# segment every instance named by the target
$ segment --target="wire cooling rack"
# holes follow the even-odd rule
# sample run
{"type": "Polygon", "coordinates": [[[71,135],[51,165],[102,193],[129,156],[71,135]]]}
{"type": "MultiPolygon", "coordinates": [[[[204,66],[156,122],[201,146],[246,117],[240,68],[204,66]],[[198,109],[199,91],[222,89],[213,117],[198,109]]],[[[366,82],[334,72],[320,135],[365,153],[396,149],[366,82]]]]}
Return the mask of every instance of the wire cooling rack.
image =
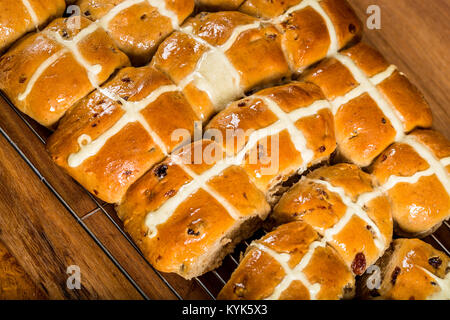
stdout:
{"type": "MultiPolygon", "coordinates": [[[[81,187],[83,191],[92,199],[96,206],[96,208],[80,217],[61,195],[48,181],[41,173],[33,163],[10,137],[4,129],[0,127],[0,132],[8,141],[20,155],[33,171],[92,238],[108,257],[117,267],[143,297],[145,299],[150,299],[145,292],[108,249],[88,226],[84,220],[90,216],[98,212],[102,212],[145,261],[146,261],[143,255],[139,249],[124,230],[114,210],[113,206],[98,199],[85,189],[81,187]]],[[[239,244],[233,253],[228,255],[224,260],[223,265],[217,269],[202,276],[193,279],[212,300],[215,300],[218,293],[230,277],[232,272],[237,266],[241,255],[246,249],[251,241],[251,239],[239,244]]],[[[450,223],[444,222],[442,226],[432,234],[424,240],[439,249],[445,252],[450,256],[450,245],[445,245],[450,239],[450,223]]],[[[19,111],[1,91],[0,98],[3,98],[19,117],[39,140],[45,145],[47,138],[50,133],[47,129],[44,129],[38,124],[19,111]]],[[[146,262],[178,299],[183,300],[182,295],[165,275],[154,268],[147,262],[146,262]]],[[[264,230],[260,230],[252,237],[255,239],[259,238],[264,234],[264,230]]]]}

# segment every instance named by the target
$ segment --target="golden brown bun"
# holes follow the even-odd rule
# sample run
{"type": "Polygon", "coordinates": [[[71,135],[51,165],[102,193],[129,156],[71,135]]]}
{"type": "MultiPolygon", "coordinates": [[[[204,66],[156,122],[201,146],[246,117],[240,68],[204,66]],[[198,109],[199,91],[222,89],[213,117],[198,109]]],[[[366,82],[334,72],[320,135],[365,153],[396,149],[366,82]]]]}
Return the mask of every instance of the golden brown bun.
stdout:
{"type": "MultiPolygon", "coordinates": [[[[180,138],[189,138],[193,135],[194,121],[198,120],[193,110],[176,86],[163,74],[152,67],[123,68],[114,78],[82,100],[62,119],[58,128],[49,140],[47,147],[54,161],[91,192],[104,201],[112,203],[119,203],[129,186],[182,142],[180,138]],[[136,122],[132,110],[141,109],[143,123],[136,122]],[[178,130],[185,130],[184,137],[171,137],[178,130]]],[[[318,88],[311,84],[295,82],[287,85],[264,90],[250,97],[232,104],[212,121],[206,129],[219,131],[224,139],[227,137],[227,128],[235,133],[248,130],[263,130],[258,140],[259,145],[254,141],[249,146],[242,164],[253,183],[274,201],[273,194],[279,191],[281,183],[297,172],[301,173],[309,167],[328,159],[335,147],[333,120],[328,104],[318,88]],[[274,113],[279,108],[282,113],[294,117],[283,123],[274,113]],[[229,127],[232,119],[239,119],[235,128],[229,127]],[[275,126],[278,131],[271,133],[267,131],[275,126]],[[297,142],[299,137],[305,139],[305,143],[297,142]],[[268,101],[276,106],[267,106],[268,101]],[[262,109],[253,108],[252,103],[262,109]],[[273,142],[278,143],[273,146],[267,145],[273,142]]],[[[243,149],[252,132],[248,131],[248,135],[235,135],[242,138],[233,150],[227,151],[236,153],[243,149]]],[[[223,140],[221,145],[227,149],[227,140],[223,140]]]]}
{"type": "Polygon", "coordinates": [[[299,73],[309,66],[323,59],[328,55],[332,41],[336,40],[336,46],[335,50],[341,49],[356,38],[360,36],[362,29],[362,25],[350,6],[345,0],[325,0],[314,2],[323,12],[319,12],[314,6],[304,6],[303,1],[299,0],[277,0],[273,1],[259,0],[246,0],[239,10],[247,14],[271,20],[281,32],[282,41],[282,45],[284,52],[292,71],[299,73]],[[334,30],[331,33],[327,26],[327,18],[332,23],[334,30]],[[286,14],[287,11],[289,14],[280,19],[281,15],[286,14]],[[299,10],[294,10],[297,6],[299,10]]]}
{"type": "Polygon", "coordinates": [[[381,194],[377,194],[368,201],[357,202],[361,196],[374,191],[375,187],[371,176],[360,170],[357,166],[349,164],[340,164],[333,166],[320,168],[312,172],[302,179],[287,192],[283,196],[273,211],[270,220],[276,224],[280,224],[292,221],[302,221],[311,225],[339,254],[354,274],[360,275],[382,255],[392,239],[392,219],[390,205],[387,197],[381,194]]]}
{"type": "Polygon", "coordinates": [[[387,192],[392,204],[393,216],[398,234],[409,236],[422,237],[432,232],[441,225],[442,221],[447,220],[450,216],[450,173],[450,142],[441,134],[432,130],[414,130],[405,140],[394,144],[384,151],[371,167],[372,172],[381,185],[388,185],[389,180],[398,182],[389,186],[387,192]],[[412,140],[413,145],[407,142],[412,140]]]}
{"type": "Polygon", "coordinates": [[[197,276],[218,266],[225,255],[231,251],[236,243],[252,234],[268,214],[269,206],[264,198],[269,198],[271,187],[293,175],[301,168],[305,169],[314,163],[328,158],[335,146],[329,105],[315,85],[295,82],[284,86],[263,90],[252,96],[232,104],[216,116],[207,129],[215,131],[226,137],[225,129],[230,124],[236,125],[229,128],[232,133],[252,129],[253,135],[241,137],[233,148],[224,141],[204,139],[177,151],[161,164],[157,165],[130,187],[118,209],[119,214],[129,232],[155,267],[163,272],[175,272],[186,278],[197,276]],[[264,138],[280,134],[280,164],[271,168],[270,174],[264,171],[265,159],[273,151],[270,146],[258,147],[257,142],[272,141],[264,138]],[[305,138],[304,149],[313,152],[307,163],[303,163],[302,157],[292,144],[301,136],[305,138]],[[282,122],[271,110],[279,109],[277,113],[301,112],[298,121],[282,122]],[[149,226],[145,224],[146,219],[158,221],[149,226]],[[306,109],[315,103],[319,104],[315,109],[306,109]],[[182,242],[185,249],[182,254],[179,249],[182,242]],[[301,116],[304,110],[308,111],[306,118],[301,116]],[[209,186],[205,190],[201,181],[209,186]],[[189,160],[180,163],[180,158],[189,160]]]}
{"type": "MultiPolygon", "coordinates": [[[[55,20],[41,32],[24,38],[0,58],[0,89],[3,90],[16,107],[43,125],[51,126],[57,122],[71,106],[88,94],[94,87],[88,76],[87,70],[70,50],[55,40],[56,34],[64,41],[71,41],[84,29],[92,27],[90,21],[84,18],[80,19],[81,31],[72,20],[60,18],[55,20]]],[[[78,49],[87,64],[91,65],[99,73],[93,76],[99,84],[105,81],[116,69],[129,64],[128,58],[116,48],[109,36],[101,29],[96,29],[91,33],[87,34],[78,43],[78,49]]]]}
{"type": "Polygon", "coordinates": [[[430,127],[432,122],[431,110],[421,94],[408,80],[402,73],[396,70],[375,50],[363,43],[360,43],[344,51],[340,55],[326,60],[308,72],[304,77],[305,81],[310,81],[321,87],[327,98],[334,101],[336,136],[338,143],[338,150],[343,157],[360,166],[367,166],[386,148],[405,133],[409,132],[417,127],[430,127]],[[364,80],[371,79],[373,89],[371,94],[364,91],[355,77],[355,72],[360,73],[364,80]],[[347,66],[343,64],[342,60],[346,61],[347,66]]]}
{"type": "Polygon", "coordinates": [[[252,242],[238,267],[233,273],[230,279],[219,294],[217,298],[225,300],[257,300],[266,299],[299,300],[319,299],[324,300],[351,298],[354,287],[354,278],[351,272],[332,247],[325,245],[314,248],[313,242],[321,240],[319,234],[308,224],[298,221],[282,225],[259,240],[252,242]],[[294,278],[290,280],[287,276],[287,272],[291,273],[294,278]]]}
{"type": "MultiPolygon", "coordinates": [[[[153,0],[154,5],[161,1],[162,10],[160,10],[146,1],[140,2],[133,5],[125,7],[112,17],[105,27],[109,34],[114,40],[118,47],[129,56],[134,65],[141,65],[149,61],[160,43],[177,27],[191,14],[194,8],[194,0],[153,0]],[[170,12],[165,13],[164,8],[170,12]]],[[[80,6],[82,14],[93,21],[101,20],[105,20],[112,15],[112,9],[122,4],[125,0],[79,0],[76,4],[80,6]]]]}
{"type": "Polygon", "coordinates": [[[299,4],[304,0],[276,0],[272,1],[260,0],[245,0],[240,7],[239,10],[240,11],[253,16],[266,19],[271,19],[280,16],[286,12],[290,8],[299,4]]]}
{"type": "Polygon", "coordinates": [[[184,92],[191,104],[197,106],[199,116],[206,120],[217,111],[223,109],[229,102],[242,96],[244,92],[268,86],[290,77],[292,73],[302,72],[307,67],[346,45],[358,35],[361,28],[357,18],[345,1],[325,0],[315,4],[321,9],[309,7],[299,9],[286,16],[277,16],[270,20],[262,19],[234,11],[211,13],[202,13],[186,21],[181,30],[168,37],[158,49],[152,61],[153,65],[164,72],[176,83],[184,86],[184,92]],[[328,30],[327,21],[334,26],[333,30],[328,30]]]}
{"type": "Polygon", "coordinates": [[[158,49],[152,62],[154,66],[169,75],[174,82],[184,87],[184,92],[190,103],[198,108],[197,114],[202,118],[206,120],[218,110],[222,109],[231,101],[242,96],[244,91],[248,91],[252,88],[269,84],[273,81],[289,76],[290,72],[281,49],[279,32],[271,25],[251,28],[239,33],[235,39],[233,31],[242,26],[257,24],[260,20],[238,12],[220,12],[216,13],[202,13],[186,21],[181,32],[176,32],[165,40],[158,49]],[[206,90],[200,89],[205,86],[196,84],[201,80],[197,79],[185,82],[194,72],[198,72],[208,79],[206,90]],[[226,46],[226,48],[214,49],[221,46],[226,46]]]}
{"type": "Polygon", "coordinates": [[[214,150],[213,155],[224,156],[220,146],[211,141],[202,140],[185,147],[160,164],[156,166],[130,187],[123,201],[117,208],[118,215],[124,222],[125,227],[150,263],[157,269],[164,272],[174,272],[188,279],[198,276],[219,266],[226,254],[231,253],[236,244],[249,236],[259,227],[261,222],[267,215],[270,208],[264,199],[264,195],[251,181],[243,169],[232,165],[199,186],[192,181],[200,181],[192,175],[206,174],[216,163],[214,157],[209,159],[210,163],[203,161],[196,163],[195,152],[199,151],[205,155],[207,149],[214,150]]]}
{"type": "Polygon", "coordinates": [[[64,0],[29,0],[30,8],[27,8],[23,1],[17,0],[2,0],[0,3],[0,53],[2,52],[14,42],[27,33],[43,26],[57,16],[61,16],[65,8],[65,4],[64,0]]]}
{"type": "Polygon", "coordinates": [[[197,6],[199,10],[206,11],[216,11],[233,10],[237,10],[239,7],[245,0],[195,0],[197,6]]]}
{"type": "Polygon", "coordinates": [[[393,242],[391,247],[381,259],[375,264],[380,268],[376,275],[372,273],[373,277],[380,277],[379,287],[376,287],[377,278],[369,279],[369,275],[365,275],[359,282],[358,294],[363,298],[378,299],[409,300],[422,300],[429,299],[450,300],[450,258],[444,253],[435,249],[430,245],[417,239],[398,239],[393,242]],[[376,286],[368,289],[368,283],[376,286]]]}
{"type": "MultiPolygon", "coordinates": [[[[123,69],[101,88],[123,99],[119,100],[109,98],[97,90],[79,102],[62,120],[58,128],[49,140],[47,147],[54,161],[91,192],[104,201],[112,203],[120,202],[128,187],[153,166],[164,159],[166,152],[170,152],[182,141],[176,141],[170,136],[176,129],[184,129],[190,137],[193,132],[193,124],[197,119],[192,109],[182,94],[166,76],[150,66],[138,68],[131,67],[123,69]],[[79,165],[71,166],[68,162],[70,155],[80,153],[81,148],[78,139],[83,135],[88,135],[92,141],[91,145],[103,140],[101,148],[91,155],[87,155],[79,165]],[[141,112],[143,124],[133,118],[127,119],[126,108],[136,109],[141,108],[141,112]],[[155,139],[149,129],[162,140],[164,151],[155,139]],[[124,121],[119,131],[114,131],[115,126],[124,121]],[[159,92],[165,86],[169,90],[159,92]],[[145,102],[140,106],[135,106],[141,101],[145,102]],[[111,132],[116,134],[109,137],[111,132]]],[[[131,118],[133,112],[129,112],[131,118]]]]}
{"type": "MultiPolygon", "coordinates": [[[[285,85],[262,90],[249,97],[232,103],[209,122],[206,128],[207,131],[218,132],[222,137],[226,137],[228,132],[234,132],[230,139],[237,138],[228,153],[237,153],[248,143],[250,134],[239,135],[239,132],[254,132],[260,130],[267,130],[267,127],[275,127],[281,123],[283,129],[280,133],[261,140],[259,144],[251,148],[243,166],[245,170],[257,186],[268,195],[268,201],[272,203],[277,199],[276,194],[281,191],[282,183],[295,174],[300,174],[308,168],[327,160],[334,151],[336,146],[334,135],[333,119],[329,106],[319,88],[312,84],[297,82],[292,82],[285,85]],[[305,139],[306,145],[302,146],[298,141],[299,135],[305,139]],[[278,116],[290,115],[288,122],[284,122],[278,116]],[[252,161],[251,155],[257,154],[259,161],[252,161]],[[318,104],[318,108],[310,110],[313,104],[318,104]],[[279,109],[283,113],[280,115],[274,113],[279,109]],[[276,169],[271,172],[267,169],[272,168],[276,169]],[[289,122],[293,125],[290,129],[289,122]],[[311,152],[311,157],[306,153],[311,152]]],[[[227,140],[223,140],[223,146],[227,149],[227,140]]]]}

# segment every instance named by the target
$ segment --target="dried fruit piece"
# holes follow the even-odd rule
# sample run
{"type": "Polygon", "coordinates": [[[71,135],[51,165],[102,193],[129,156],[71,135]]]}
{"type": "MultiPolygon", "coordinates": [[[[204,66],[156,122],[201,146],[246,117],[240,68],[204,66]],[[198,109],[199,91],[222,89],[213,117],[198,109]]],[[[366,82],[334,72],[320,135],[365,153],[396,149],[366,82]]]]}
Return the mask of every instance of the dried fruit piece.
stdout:
{"type": "Polygon", "coordinates": [[[352,263],[351,266],[353,273],[357,275],[362,275],[364,272],[366,268],[366,259],[364,254],[360,252],[356,254],[355,258],[352,263]]]}

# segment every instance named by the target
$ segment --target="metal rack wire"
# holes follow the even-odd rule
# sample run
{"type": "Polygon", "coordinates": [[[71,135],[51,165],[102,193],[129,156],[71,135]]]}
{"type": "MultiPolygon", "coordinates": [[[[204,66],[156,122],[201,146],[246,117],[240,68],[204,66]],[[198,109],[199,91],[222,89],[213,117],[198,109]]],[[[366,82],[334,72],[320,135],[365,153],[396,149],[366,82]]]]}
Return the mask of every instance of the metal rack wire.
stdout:
{"type": "MultiPolygon", "coordinates": [[[[142,253],[129,236],[117,222],[117,221],[106,208],[107,204],[94,197],[91,193],[81,186],[81,187],[93,201],[97,207],[86,214],[81,219],[77,214],[50,183],[45,178],[31,161],[0,126],[0,132],[14,148],[39,178],[57,198],[83,228],[93,239],[96,243],[124,275],[142,296],[145,299],[150,299],[114,256],[103,244],[89,228],[83,220],[100,211],[101,211],[138,253],[178,299],[183,300],[182,296],[164,275],[149,264],[142,253]]],[[[225,284],[229,277],[222,267],[199,277],[193,279],[212,300],[216,299],[214,292],[218,292],[225,284]]],[[[44,146],[46,142],[45,137],[41,136],[35,128],[30,120],[19,111],[1,91],[0,98],[3,98],[26,125],[41,142],[44,146]]],[[[239,256],[249,245],[250,240],[241,242],[234,252],[226,257],[225,261],[230,263],[234,269],[238,264],[239,256]]],[[[450,256],[450,248],[447,248],[438,238],[434,233],[430,236],[437,245],[442,250],[450,256]]],[[[444,222],[443,227],[450,231],[450,223],[444,222]]],[[[253,238],[257,239],[264,233],[261,231],[256,233],[253,238]]]]}

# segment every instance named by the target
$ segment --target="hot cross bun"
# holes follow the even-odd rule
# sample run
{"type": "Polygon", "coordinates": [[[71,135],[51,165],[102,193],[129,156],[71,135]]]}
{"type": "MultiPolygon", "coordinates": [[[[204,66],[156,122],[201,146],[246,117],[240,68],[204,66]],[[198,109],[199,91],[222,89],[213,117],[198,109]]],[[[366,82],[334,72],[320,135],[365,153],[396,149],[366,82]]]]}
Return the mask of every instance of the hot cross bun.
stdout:
{"type": "Polygon", "coordinates": [[[79,18],[60,18],[53,21],[42,31],[25,38],[0,58],[0,89],[4,91],[17,108],[44,126],[51,127],[77,102],[108,79],[115,70],[129,64],[129,60],[125,54],[119,51],[105,31],[87,19],[78,17],[79,18]]]}

